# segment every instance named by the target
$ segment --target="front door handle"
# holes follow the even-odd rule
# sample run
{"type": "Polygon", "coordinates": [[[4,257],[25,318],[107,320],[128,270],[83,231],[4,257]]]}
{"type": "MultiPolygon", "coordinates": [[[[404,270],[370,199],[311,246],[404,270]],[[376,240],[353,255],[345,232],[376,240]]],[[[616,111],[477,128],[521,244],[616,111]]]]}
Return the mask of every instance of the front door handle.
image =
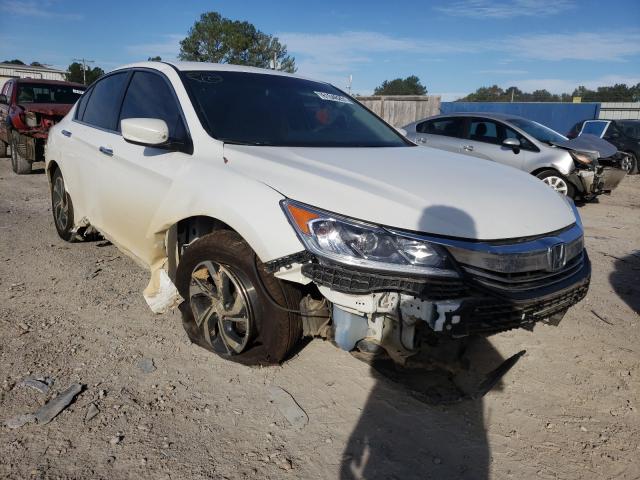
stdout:
{"type": "Polygon", "coordinates": [[[100,145],[99,150],[100,152],[108,156],[113,156],[113,149],[101,146],[100,145]]]}
{"type": "Polygon", "coordinates": [[[64,136],[69,137],[71,137],[72,134],[73,133],[67,130],[62,130],[61,132],[64,136]]]}
{"type": "Polygon", "coordinates": [[[466,151],[471,152],[475,149],[474,148],[472,145],[465,145],[461,148],[466,151]]]}

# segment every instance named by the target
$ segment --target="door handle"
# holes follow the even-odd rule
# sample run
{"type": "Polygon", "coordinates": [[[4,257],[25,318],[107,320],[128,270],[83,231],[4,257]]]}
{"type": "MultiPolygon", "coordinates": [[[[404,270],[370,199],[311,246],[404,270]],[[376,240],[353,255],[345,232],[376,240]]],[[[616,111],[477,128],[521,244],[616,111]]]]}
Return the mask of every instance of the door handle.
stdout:
{"type": "Polygon", "coordinates": [[[101,146],[100,145],[99,150],[100,152],[108,156],[113,156],[113,149],[101,146]]]}
{"type": "Polygon", "coordinates": [[[470,152],[474,150],[474,147],[471,145],[465,145],[461,148],[463,148],[463,150],[468,151],[470,152]]]}
{"type": "Polygon", "coordinates": [[[63,135],[67,137],[71,137],[72,134],[73,133],[67,130],[63,130],[61,131],[62,135],[63,135]]]}
{"type": "Polygon", "coordinates": [[[420,137],[419,139],[418,137],[418,141],[421,143],[425,143],[428,141],[424,138],[420,137]]]}

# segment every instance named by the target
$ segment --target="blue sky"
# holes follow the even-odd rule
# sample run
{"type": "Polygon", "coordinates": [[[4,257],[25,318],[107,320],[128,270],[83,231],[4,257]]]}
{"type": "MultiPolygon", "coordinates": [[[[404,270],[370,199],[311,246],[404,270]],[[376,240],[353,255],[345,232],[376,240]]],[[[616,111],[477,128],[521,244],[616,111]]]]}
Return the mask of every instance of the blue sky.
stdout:
{"type": "Polygon", "coordinates": [[[299,73],[330,81],[344,89],[349,75],[353,75],[353,93],[368,94],[385,79],[417,75],[432,94],[443,94],[445,100],[455,99],[482,86],[497,84],[504,87],[515,85],[527,91],[542,88],[555,92],[570,92],[578,85],[595,86],[640,82],[640,1],[514,0],[465,0],[406,2],[325,0],[321,2],[289,1],[126,1],[75,2],[60,0],[0,0],[0,58],[42,62],[64,68],[75,58],[86,57],[107,71],[121,64],[159,55],[166,59],[176,58],[180,41],[200,14],[206,11],[217,11],[229,18],[249,21],[265,32],[278,36],[296,59],[299,73]]]}

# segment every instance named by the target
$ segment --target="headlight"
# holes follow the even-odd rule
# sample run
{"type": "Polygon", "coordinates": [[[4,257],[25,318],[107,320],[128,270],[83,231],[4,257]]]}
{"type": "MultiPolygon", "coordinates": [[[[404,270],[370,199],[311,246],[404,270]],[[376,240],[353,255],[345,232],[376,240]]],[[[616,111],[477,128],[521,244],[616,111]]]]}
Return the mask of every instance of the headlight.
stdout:
{"type": "Polygon", "coordinates": [[[594,158],[592,157],[588,154],[583,152],[579,152],[571,151],[570,153],[573,159],[577,162],[584,165],[591,165],[593,162],[594,158]]]}
{"type": "Polygon", "coordinates": [[[286,199],[282,204],[283,209],[305,247],[317,256],[343,264],[388,271],[445,276],[458,276],[446,251],[440,246],[424,241],[392,233],[381,227],[336,215],[286,199]]]}

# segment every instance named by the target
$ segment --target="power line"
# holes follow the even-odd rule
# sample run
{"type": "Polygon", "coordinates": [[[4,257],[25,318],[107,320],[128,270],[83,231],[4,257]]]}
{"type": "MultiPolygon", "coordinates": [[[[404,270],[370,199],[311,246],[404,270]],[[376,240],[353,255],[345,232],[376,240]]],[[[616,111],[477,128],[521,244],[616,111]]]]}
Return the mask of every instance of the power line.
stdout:
{"type": "Polygon", "coordinates": [[[75,58],[74,57],[73,61],[82,63],[83,75],[83,84],[86,85],[86,77],[87,63],[96,63],[92,60],[88,60],[84,58],[79,59],[75,58]]]}

